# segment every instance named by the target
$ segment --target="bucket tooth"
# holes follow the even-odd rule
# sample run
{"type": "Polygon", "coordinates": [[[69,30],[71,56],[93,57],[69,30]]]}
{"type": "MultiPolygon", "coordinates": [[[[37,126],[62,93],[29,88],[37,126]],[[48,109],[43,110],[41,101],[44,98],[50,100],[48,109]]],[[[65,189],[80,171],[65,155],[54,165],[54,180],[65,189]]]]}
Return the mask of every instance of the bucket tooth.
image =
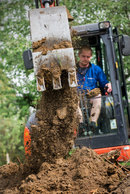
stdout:
{"type": "Polygon", "coordinates": [[[72,87],[77,87],[77,83],[76,72],[75,68],[70,68],[68,71],[68,78],[69,86],[72,87]]]}
{"type": "Polygon", "coordinates": [[[46,90],[44,78],[43,76],[42,78],[37,76],[37,80],[36,78],[37,84],[37,91],[40,91],[41,92],[46,90]]]}
{"type": "Polygon", "coordinates": [[[53,89],[56,90],[63,88],[62,87],[60,75],[59,77],[54,77],[53,75],[52,79],[53,83],[53,89]]]}

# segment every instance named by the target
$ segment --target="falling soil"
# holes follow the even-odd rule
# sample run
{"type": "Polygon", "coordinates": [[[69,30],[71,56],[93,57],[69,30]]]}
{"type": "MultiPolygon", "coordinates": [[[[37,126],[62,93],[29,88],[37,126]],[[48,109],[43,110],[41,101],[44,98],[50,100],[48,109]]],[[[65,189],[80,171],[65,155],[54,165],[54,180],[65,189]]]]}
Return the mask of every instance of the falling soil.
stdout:
{"type": "Polygon", "coordinates": [[[77,89],[75,88],[70,88],[68,84],[67,72],[62,72],[61,79],[63,88],[60,90],[52,90],[52,86],[49,81],[49,79],[45,77],[45,81],[47,89],[46,91],[42,93],[42,97],[40,102],[39,103],[39,107],[36,114],[37,120],[38,118],[37,125],[32,125],[32,130],[31,134],[32,142],[31,149],[32,147],[32,155],[30,158],[31,161],[33,161],[32,168],[39,168],[39,165],[41,165],[41,162],[46,161],[51,163],[56,161],[54,160],[58,158],[65,158],[73,146],[74,142],[74,129],[76,129],[79,123],[76,112],[77,111],[78,103],[77,89]]]}

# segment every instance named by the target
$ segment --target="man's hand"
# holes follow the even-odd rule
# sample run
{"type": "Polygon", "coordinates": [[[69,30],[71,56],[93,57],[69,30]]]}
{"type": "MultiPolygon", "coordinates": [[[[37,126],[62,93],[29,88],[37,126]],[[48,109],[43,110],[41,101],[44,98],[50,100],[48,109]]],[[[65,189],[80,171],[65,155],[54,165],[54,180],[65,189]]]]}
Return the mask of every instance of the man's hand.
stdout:
{"type": "Polygon", "coordinates": [[[107,92],[110,93],[112,92],[112,88],[111,83],[107,83],[105,86],[107,87],[107,92]]]}

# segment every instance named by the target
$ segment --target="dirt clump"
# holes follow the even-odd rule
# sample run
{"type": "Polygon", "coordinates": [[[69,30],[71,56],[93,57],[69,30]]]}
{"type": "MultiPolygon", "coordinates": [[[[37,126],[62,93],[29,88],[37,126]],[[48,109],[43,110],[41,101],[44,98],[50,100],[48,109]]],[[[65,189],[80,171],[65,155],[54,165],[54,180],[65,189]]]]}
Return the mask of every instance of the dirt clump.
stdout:
{"type": "Polygon", "coordinates": [[[72,48],[72,45],[71,41],[62,41],[62,39],[59,43],[53,40],[52,39],[52,44],[50,40],[49,43],[46,41],[46,38],[42,38],[44,39],[34,42],[33,43],[33,47],[32,45],[33,51],[34,52],[42,52],[42,55],[46,55],[48,51],[51,51],[57,49],[72,48]]]}
{"type": "Polygon", "coordinates": [[[72,43],[68,41],[63,41],[58,44],[54,44],[53,49],[57,49],[66,48],[72,48],[72,43]]]}
{"type": "Polygon", "coordinates": [[[43,43],[45,43],[46,39],[47,38],[43,38],[43,39],[32,43],[32,48],[35,49],[36,49],[42,46],[43,43]]]}

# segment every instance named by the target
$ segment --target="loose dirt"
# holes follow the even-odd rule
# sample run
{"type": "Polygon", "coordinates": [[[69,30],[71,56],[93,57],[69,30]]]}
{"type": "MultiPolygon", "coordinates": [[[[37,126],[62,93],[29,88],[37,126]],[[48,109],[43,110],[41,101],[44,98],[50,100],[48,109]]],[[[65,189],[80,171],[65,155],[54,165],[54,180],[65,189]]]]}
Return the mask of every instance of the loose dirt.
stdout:
{"type": "Polygon", "coordinates": [[[25,193],[23,194],[32,193],[36,193],[55,194],[60,193],[66,194],[70,193],[79,194],[100,194],[105,193],[105,194],[109,193],[116,194],[129,194],[130,190],[130,174],[123,171],[120,167],[113,164],[110,164],[92,150],[85,148],[81,149],[77,149],[70,157],[66,158],[60,158],[56,160],[52,163],[47,162],[43,162],[36,171],[28,169],[26,165],[18,165],[14,163],[0,167],[0,193],[7,193],[12,194],[25,193]]]}
{"type": "Polygon", "coordinates": [[[62,85],[63,88],[60,90],[52,90],[52,83],[50,83],[48,77],[45,77],[45,81],[47,89],[46,91],[42,93],[42,97],[40,102],[39,103],[39,107],[36,114],[38,120],[37,125],[33,125],[31,134],[32,140],[32,158],[30,158],[32,162],[30,163],[34,166],[35,170],[37,167],[38,169],[41,162],[46,161],[52,163],[55,159],[59,158],[63,158],[67,156],[68,153],[73,146],[74,142],[74,131],[77,127],[79,122],[76,114],[78,103],[77,89],[75,88],[69,88],[68,83],[67,72],[63,71],[61,75],[62,85]]]}

